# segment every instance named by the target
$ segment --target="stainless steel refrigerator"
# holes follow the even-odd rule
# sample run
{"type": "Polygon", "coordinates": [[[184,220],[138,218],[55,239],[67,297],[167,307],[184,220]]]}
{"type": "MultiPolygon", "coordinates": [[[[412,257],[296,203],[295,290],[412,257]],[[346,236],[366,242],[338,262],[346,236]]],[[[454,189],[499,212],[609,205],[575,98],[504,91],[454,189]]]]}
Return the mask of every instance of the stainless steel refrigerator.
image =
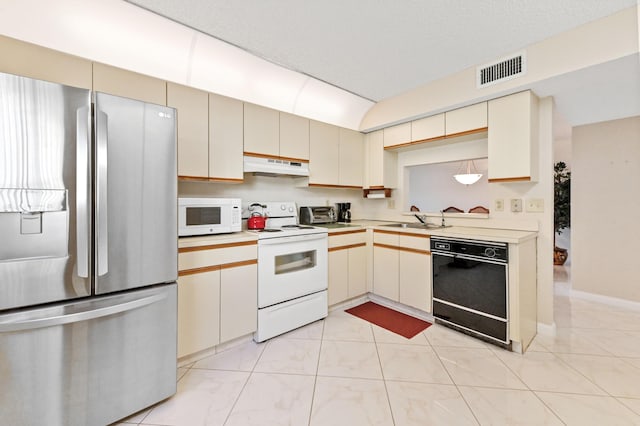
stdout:
{"type": "Polygon", "coordinates": [[[0,423],[15,425],[104,425],[116,421],[168,397],[176,392],[177,204],[175,111],[171,108],[7,74],[0,74],[0,423]]]}

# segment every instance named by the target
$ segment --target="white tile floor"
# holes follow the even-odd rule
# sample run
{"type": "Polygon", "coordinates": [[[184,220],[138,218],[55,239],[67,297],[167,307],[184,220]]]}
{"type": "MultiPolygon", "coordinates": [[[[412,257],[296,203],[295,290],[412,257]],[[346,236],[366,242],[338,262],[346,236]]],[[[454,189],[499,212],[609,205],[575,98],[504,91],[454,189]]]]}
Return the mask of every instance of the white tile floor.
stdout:
{"type": "MultiPolygon", "coordinates": [[[[640,312],[569,298],[559,281],[555,301],[556,337],[538,335],[526,355],[511,353],[437,325],[408,340],[343,312],[334,312],[326,319],[261,344],[249,342],[197,362],[179,370],[178,393],[169,400],[125,420],[119,425],[282,425],[494,425],[640,425],[640,312]]],[[[563,277],[561,268],[556,277],[563,277]]]]}

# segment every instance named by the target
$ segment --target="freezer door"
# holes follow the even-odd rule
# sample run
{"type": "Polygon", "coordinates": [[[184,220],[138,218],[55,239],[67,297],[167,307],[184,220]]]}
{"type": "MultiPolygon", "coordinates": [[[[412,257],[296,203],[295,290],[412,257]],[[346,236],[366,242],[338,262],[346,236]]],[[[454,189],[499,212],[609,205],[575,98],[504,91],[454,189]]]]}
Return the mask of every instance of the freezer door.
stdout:
{"type": "Polygon", "coordinates": [[[100,93],[95,93],[95,148],[96,152],[95,217],[96,246],[95,251],[95,294],[102,294],[159,283],[171,282],[177,280],[177,175],[175,109],[100,93]]]}
{"type": "Polygon", "coordinates": [[[70,303],[39,309],[29,309],[18,313],[0,315],[0,390],[0,403],[1,423],[8,425],[90,426],[110,424],[174,394],[176,390],[176,350],[177,286],[175,283],[142,290],[137,290],[75,303],[70,303]]]}
{"type": "Polygon", "coordinates": [[[90,240],[91,213],[90,208],[91,100],[90,91],[7,74],[0,73],[0,311],[15,308],[82,297],[90,294],[90,240]]]}

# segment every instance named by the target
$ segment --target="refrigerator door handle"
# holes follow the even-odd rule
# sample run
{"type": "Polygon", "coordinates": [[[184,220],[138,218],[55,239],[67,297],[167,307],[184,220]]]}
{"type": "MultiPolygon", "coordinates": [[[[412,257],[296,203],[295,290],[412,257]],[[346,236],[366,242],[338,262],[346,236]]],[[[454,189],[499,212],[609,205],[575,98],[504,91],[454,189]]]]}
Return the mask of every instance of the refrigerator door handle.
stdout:
{"type": "Polygon", "coordinates": [[[104,276],[108,271],[108,223],[107,188],[107,166],[108,118],[107,114],[97,109],[96,114],[97,123],[96,128],[96,174],[97,178],[96,191],[96,215],[97,227],[96,231],[97,247],[97,276],[104,276]]]}
{"type": "Polygon", "coordinates": [[[92,307],[90,303],[87,309],[77,312],[59,315],[52,315],[44,318],[26,319],[13,322],[0,323],[0,333],[9,333],[55,326],[91,320],[133,310],[150,305],[166,298],[168,293],[162,292],[134,300],[98,308],[92,307]]]}
{"type": "Polygon", "coordinates": [[[76,116],[76,223],[77,270],[78,276],[82,278],[89,278],[89,255],[90,233],[89,234],[90,220],[89,212],[90,206],[89,202],[90,196],[90,182],[89,178],[90,170],[89,164],[90,118],[90,107],[83,107],[77,109],[76,116]]]}

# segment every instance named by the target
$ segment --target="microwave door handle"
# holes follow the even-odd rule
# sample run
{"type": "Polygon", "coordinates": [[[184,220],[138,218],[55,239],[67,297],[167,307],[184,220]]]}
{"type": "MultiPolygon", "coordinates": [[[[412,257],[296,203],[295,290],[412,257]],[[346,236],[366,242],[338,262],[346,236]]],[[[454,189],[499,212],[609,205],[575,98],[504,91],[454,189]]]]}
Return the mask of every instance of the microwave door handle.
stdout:
{"type": "Polygon", "coordinates": [[[90,134],[90,107],[82,107],[77,109],[76,114],[76,238],[77,273],[80,278],[89,278],[89,252],[90,236],[89,232],[90,222],[89,210],[90,188],[90,168],[89,164],[90,134]]]}
{"type": "Polygon", "coordinates": [[[107,180],[108,178],[107,169],[108,115],[102,111],[96,110],[96,177],[96,219],[97,225],[96,229],[97,251],[97,276],[104,276],[108,271],[108,225],[107,180]]]}

